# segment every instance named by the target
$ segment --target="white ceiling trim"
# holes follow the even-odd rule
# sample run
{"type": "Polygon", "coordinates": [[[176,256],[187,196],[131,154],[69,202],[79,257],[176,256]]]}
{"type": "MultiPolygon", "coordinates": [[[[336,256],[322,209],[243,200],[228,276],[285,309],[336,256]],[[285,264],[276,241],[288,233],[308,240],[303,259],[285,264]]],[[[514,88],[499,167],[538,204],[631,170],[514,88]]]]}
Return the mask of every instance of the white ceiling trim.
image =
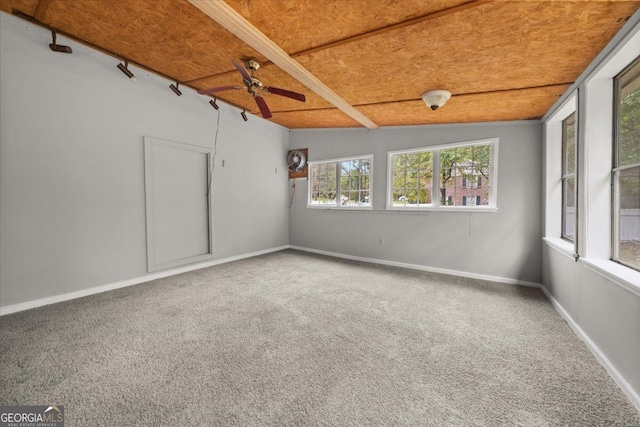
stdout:
{"type": "Polygon", "coordinates": [[[271,61],[279,67],[330,103],[369,129],[377,129],[378,125],[371,120],[328,87],[310,72],[293,59],[281,48],[222,0],[188,0],[196,7],[271,61]]]}

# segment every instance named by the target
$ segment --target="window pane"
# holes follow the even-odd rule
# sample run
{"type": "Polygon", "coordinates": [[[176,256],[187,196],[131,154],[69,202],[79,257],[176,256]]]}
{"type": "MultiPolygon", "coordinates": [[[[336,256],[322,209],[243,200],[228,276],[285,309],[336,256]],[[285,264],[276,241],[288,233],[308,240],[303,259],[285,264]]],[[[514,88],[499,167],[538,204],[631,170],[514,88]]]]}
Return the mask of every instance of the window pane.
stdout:
{"type": "MultiPolygon", "coordinates": [[[[339,166],[340,176],[340,189],[334,203],[340,206],[361,206],[366,205],[370,206],[370,195],[369,191],[371,186],[370,177],[370,159],[356,159],[354,160],[349,160],[333,163],[334,169],[339,166]]],[[[401,167],[404,161],[403,159],[392,159],[394,165],[394,169],[401,167]]],[[[335,185],[332,190],[336,192],[335,185]]]]}
{"type": "Polygon", "coordinates": [[[360,188],[360,177],[357,173],[357,172],[352,171],[352,173],[350,185],[350,190],[359,190],[360,188]]]}
{"type": "Polygon", "coordinates": [[[464,165],[470,166],[473,161],[474,153],[476,151],[474,146],[469,146],[467,147],[458,147],[456,150],[457,161],[461,166],[464,165]]]}
{"type": "MultiPolygon", "coordinates": [[[[440,181],[441,193],[443,188],[449,186],[453,186],[453,182],[455,179],[456,155],[456,149],[446,149],[440,151],[440,181]]],[[[441,204],[442,202],[442,196],[441,198],[441,204]]]]}
{"type": "Polygon", "coordinates": [[[393,198],[392,200],[393,206],[405,206],[406,204],[406,196],[404,192],[404,189],[394,189],[393,194],[393,198]]]}
{"type": "Polygon", "coordinates": [[[490,164],[491,148],[491,144],[483,145],[474,146],[473,157],[474,162],[478,164],[488,165],[490,164]]]}
{"type": "Polygon", "coordinates": [[[562,146],[563,158],[563,169],[562,173],[563,175],[575,173],[576,169],[576,132],[575,113],[573,113],[562,122],[563,132],[562,146]]]}
{"type": "Polygon", "coordinates": [[[460,205],[461,201],[456,202],[456,187],[442,187],[440,190],[440,201],[441,205],[446,206],[453,206],[460,205]]]}
{"type": "Polygon", "coordinates": [[[369,188],[369,177],[368,175],[364,175],[360,177],[360,189],[364,190],[368,190],[369,188]]]}
{"type": "Polygon", "coordinates": [[[419,185],[420,189],[428,191],[430,193],[432,189],[432,182],[431,173],[427,174],[421,171],[419,179],[419,185]]]}
{"type": "Polygon", "coordinates": [[[576,152],[576,114],[572,113],[571,115],[562,121],[562,219],[562,228],[561,237],[567,240],[575,241],[576,213],[575,192],[576,152]]]}
{"type": "Polygon", "coordinates": [[[367,159],[361,161],[362,174],[366,174],[366,175],[370,174],[370,161],[367,159]]]}
{"type": "Polygon", "coordinates": [[[332,164],[328,164],[326,168],[327,172],[329,186],[335,191],[336,189],[337,177],[336,172],[337,174],[337,165],[334,163],[330,163],[332,164]]]}
{"type": "Polygon", "coordinates": [[[473,185],[477,187],[485,185],[488,185],[488,178],[491,172],[491,145],[483,145],[481,146],[475,146],[473,156],[473,177],[474,181],[473,185]]]}
{"type": "Polygon", "coordinates": [[[362,191],[361,194],[361,200],[362,204],[370,206],[371,204],[370,199],[370,195],[369,191],[362,191]]]}
{"type": "Polygon", "coordinates": [[[405,170],[406,156],[401,154],[397,155],[392,156],[393,172],[394,176],[404,171],[405,170]]]}
{"type": "Polygon", "coordinates": [[[394,206],[426,206],[434,203],[444,206],[462,206],[464,201],[470,206],[489,205],[491,199],[490,194],[492,189],[488,178],[491,174],[492,149],[493,143],[479,145],[471,144],[449,148],[439,149],[437,157],[433,151],[426,150],[421,152],[394,154],[391,159],[392,163],[392,173],[390,185],[392,189],[391,201],[394,206]],[[439,172],[437,176],[433,175],[434,161],[439,163],[439,172]]]}
{"type": "Polygon", "coordinates": [[[474,207],[475,206],[485,206],[489,204],[488,189],[476,188],[470,192],[470,197],[472,198],[474,207]]]}
{"type": "Polygon", "coordinates": [[[575,217],[576,213],[575,198],[575,178],[571,177],[563,180],[563,226],[562,237],[572,240],[574,239],[575,231],[575,217]]]}
{"type": "Polygon", "coordinates": [[[433,153],[428,151],[392,155],[392,161],[393,167],[391,179],[391,185],[393,189],[391,202],[393,206],[417,206],[431,203],[431,193],[433,174],[433,153]]]}
{"type": "Polygon", "coordinates": [[[474,195],[476,196],[476,205],[481,205],[485,206],[489,205],[489,187],[487,186],[483,186],[485,187],[480,187],[474,191],[474,195]]]}
{"type": "Polygon", "coordinates": [[[617,206],[619,206],[618,219],[618,260],[625,263],[640,269],[640,166],[627,169],[617,173],[618,188],[617,197],[617,206]]]}
{"type": "Polygon", "coordinates": [[[334,163],[319,163],[310,165],[311,171],[311,180],[310,184],[311,190],[309,203],[313,205],[330,205],[335,204],[336,177],[335,174],[336,168],[334,163]]]}
{"type": "Polygon", "coordinates": [[[430,204],[432,203],[431,196],[431,188],[429,187],[428,189],[422,188],[419,190],[418,195],[419,203],[422,204],[430,204]]]}
{"type": "Polygon", "coordinates": [[[347,191],[349,188],[349,180],[350,182],[349,176],[346,176],[342,175],[340,179],[340,186],[342,191],[347,191]]]}
{"type": "Polygon", "coordinates": [[[635,64],[628,69],[620,76],[616,78],[617,97],[616,114],[616,144],[615,148],[616,160],[614,167],[614,206],[613,212],[614,232],[613,259],[636,269],[640,270],[640,61],[636,60],[635,64]],[[615,169],[627,166],[621,170],[615,169]]]}
{"type": "MultiPolygon", "coordinates": [[[[490,174],[491,144],[475,146],[464,146],[440,151],[440,204],[450,206],[459,206],[463,205],[476,206],[477,196],[473,189],[478,187],[479,179],[484,186],[489,183],[482,179],[490,174]]],[[[487,193],[486,202],[487,206],[489,197],[487,193]]]]}
{"type": "Polygon", "coordinates": [[[617,166],[622,166],[640,163],[640,61],[622,76],[619,81],[620,87],[618,113],[619,122],[618,127],[618,162],[617,166]]]}
{"type": "Polygon", "coordinates": [[[406,168],[409,170],[418,170],[419,168],[420,158],[419,153],[409,153],[405,155],[406,157],[406,168]]]}
{"type": "Polygon", "coordinates": [[[420,167],[422,170],[427,169],[427,170],[431,170],[433,166],[433,153],[431,152],[421,152],[420,154],[419,152],[420,162],[420,167]]]}
{"type": "Polygon", "coordinates": [[[408,171],[406,175],[406,184],[407,188],[416,189],[419,187],[418,176],[418,171],[408,171]]]}

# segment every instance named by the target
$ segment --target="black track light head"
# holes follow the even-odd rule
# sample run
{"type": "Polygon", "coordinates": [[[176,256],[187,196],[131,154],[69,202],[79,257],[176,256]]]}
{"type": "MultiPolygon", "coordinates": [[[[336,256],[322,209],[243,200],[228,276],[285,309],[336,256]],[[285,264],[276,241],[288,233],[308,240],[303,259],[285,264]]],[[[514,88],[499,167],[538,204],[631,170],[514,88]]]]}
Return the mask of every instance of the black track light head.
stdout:
{"type": "Polygon", "coordinates": [[[248,121],[248,118],[247,118],[245,110],[244,109],[241,113],[241,115],[244,121],[248,121]]]}
{"type": "Polygon", "coordinates": [[[136,80],[134,75],[128,68],[128,63],[129,62],[125,61],[124,65],[121,63],[120,62],[117,66],[118,70],[119,68],[128,78],[136,80]]]}
{"type": "Polygon", "coordinates": [[[216,102],[217,100],[215,97],[214,99],[209,101],[209,103],[215,110],[219,110],[219,107],[216,102]]]}
{"type": "Polygon", "coordinates": [[[72,52],[72,48],[68,46],[62,45],[58,45],[56,42],[56,32],[52,32],[52,43],[48,45],[52,51],[60,52],[65,53],[71,54],[72,52]]]}
{"type": "Polygon", "coordinates": [[[182,94],[182,93],[179,89],[179,84],[177,81],[174,86],[174,84],[169,85],[171,86],[170,87],[174,93],[178,96],[181,96],[182,94]]]}

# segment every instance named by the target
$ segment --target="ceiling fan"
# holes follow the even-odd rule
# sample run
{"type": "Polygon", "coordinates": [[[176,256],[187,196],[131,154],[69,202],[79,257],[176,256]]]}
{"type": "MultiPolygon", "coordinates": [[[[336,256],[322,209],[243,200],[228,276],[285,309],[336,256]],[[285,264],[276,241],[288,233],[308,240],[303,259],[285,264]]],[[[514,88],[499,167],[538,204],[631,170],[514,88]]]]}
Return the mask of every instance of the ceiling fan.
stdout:
{"type": "MultiPolygon", "coordinates": [[[[254,72],[260,68],[259,63],[252,59],[244,61],[245,67],[237,63],[232,61],[232,63],[238,71],[242,75],[243,83],[246,88],[248,93],[252,95],[261,113],[263,118],[267,119],[272,117],[271,112],[264,99],[258,92],[259,90],[276,95],[287,97],[298,101],[305,102],[307,97],[303,94],[283,89],[267,86],[263,86],[262,82],[253,76],[254,72]]],[[[244,88],[236,86],[221,86],[207,89],[197,90],[199,94],[207,95],[219,92],[231,90],[240,90],[244,88]]]]}

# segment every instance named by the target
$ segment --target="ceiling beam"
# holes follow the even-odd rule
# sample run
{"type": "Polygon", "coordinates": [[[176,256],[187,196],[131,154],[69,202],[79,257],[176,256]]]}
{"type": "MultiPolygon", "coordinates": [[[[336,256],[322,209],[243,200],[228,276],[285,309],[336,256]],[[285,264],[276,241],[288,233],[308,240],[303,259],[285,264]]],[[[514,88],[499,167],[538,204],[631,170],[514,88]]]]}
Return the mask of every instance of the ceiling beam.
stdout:
{"type": "Polygon", "coordinates": [[[207,15],[271,61],[276,65],[333,105],[369,129],[377,129],[379,126],[337,94],[296,61],[290,57],[287,53],[222,0],[188,0],[195,6],[207,15]]]}

